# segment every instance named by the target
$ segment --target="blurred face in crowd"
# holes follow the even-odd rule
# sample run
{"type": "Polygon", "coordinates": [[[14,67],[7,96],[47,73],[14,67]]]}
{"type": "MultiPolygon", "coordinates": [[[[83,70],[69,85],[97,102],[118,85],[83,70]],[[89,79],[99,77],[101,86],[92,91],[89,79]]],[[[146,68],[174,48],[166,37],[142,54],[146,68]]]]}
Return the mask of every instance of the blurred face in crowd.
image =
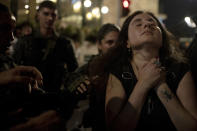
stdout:
{"type": "Polygon", "coordinates": [[[23,36],[30,35],[32,32],[32,27],[27,25],[23,27],[22,26],[21,32],[23,36]]]}
{"type": "Polygon", "coordinates": [[[128,48],[132,47],[133,49],[145,46],[149,46],[157,48],[160,48],[162,45],[162,35],[161,30],[159,27],[157,22],[153,17],[146,13],[141,13],[143,14],[139,14],[132,19],[129,25],[128,32],[128,48]]]}
{"type": "Polygon", "coordinates": [[[49,29],[53,29],[54,23],[56,19],[56,14],[57,16],[56,10],[44,7],[38,11],[37,17],[38,23],[39,21],[40,28],[49,29]]]}
{"type": "Polygon", "coordinates": [[[112,47],[116,45],[115,44],[118,38],[119,32],[113,31],[111,32],[110,32],[107,34],[105,36],[101,41],[102,42],[98,44],[98,47],[100,51],[101,49],[101,53],[104,54],[112,47]]]}
{"type": "Polygon", "coordinates": [[[5,52],[9,47],[11,45],[10,43],[13,39],[14,41],[13,31],[15,27],[15,21],[12,19],[10,14],[6,12],[0,12],[0,51],[1,53],[5,53],[5,52]]]}

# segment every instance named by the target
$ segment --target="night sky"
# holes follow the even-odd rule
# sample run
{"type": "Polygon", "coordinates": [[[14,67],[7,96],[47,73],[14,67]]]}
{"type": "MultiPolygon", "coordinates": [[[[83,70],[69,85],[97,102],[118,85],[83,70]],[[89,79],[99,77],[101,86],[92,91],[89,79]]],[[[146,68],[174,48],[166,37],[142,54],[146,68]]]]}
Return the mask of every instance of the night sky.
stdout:
{"type": "Polygon", "coordinates": [[[194,34],[194,29],[189,28],[186,24],[184,20],[185,16],[191,16],[196,17],[196,21],[197,19],[197,0],[160,0],[160,12],[163,13],[167,14],[168,17],[165,21],[164,19],[164,23],[168,29],[178,37],[192,37],[194,34]]]}

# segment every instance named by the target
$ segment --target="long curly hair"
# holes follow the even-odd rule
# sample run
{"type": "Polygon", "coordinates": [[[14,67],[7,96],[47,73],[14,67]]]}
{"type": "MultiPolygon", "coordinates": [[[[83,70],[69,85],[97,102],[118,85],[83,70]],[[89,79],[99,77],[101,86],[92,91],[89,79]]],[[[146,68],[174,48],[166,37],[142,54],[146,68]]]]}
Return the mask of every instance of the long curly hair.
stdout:
{"type": "Polygon", "coordinates": [[[172,60],[175,61],[179,63],[187,63],[187,60],[183,53],[179,48],[178,46],[178,42],[174,35],[171,34],[160,22],[153,13],[145,11],[136,11],[127,18],[123,24],[123,25],[119,34],[119,36],[115,47],[111,48],[105,55],[97,57],[96,59],[91,62],[89,67],[90,67],[89,71],[90,73],[90,77],[92,76],[94,77],[95,75],[100,76],[104,73],[108,72],[113,65],[119,61],[120,61],[126,58],[127,59],[132,59],[132,51],[131,49],[131,53],[128,54],[127,42],[128,38],[128,28],[130,23],[134,17],[140,14],[146,13],[147,14],[154,18],[157,22],[158,25],[161,30],[162,34],[162,46],[159,51],[159,55],[160,61],[164,66],[168,60],[172,60]]]}

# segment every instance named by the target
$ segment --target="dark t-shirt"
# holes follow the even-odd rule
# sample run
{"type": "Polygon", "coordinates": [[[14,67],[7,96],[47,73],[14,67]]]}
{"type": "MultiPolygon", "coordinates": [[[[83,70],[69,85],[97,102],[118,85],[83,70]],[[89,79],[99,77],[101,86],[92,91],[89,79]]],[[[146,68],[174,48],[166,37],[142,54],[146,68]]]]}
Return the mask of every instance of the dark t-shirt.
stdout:
{"type": "Polygon", "coordinates": [[[189,59],[190,65],[191,63],[191,71],[196,85],[197,83],[197,68],[196,70],[197,64],[197,34],[195,34],[195,36],[190,46],[187,50],[187,54],[189,59]]]}
{"type": "MultiPolygon", "coordinates": [[[[171,130],[177,130],[171,121],[169,116],[165,108],[159,99],[154,90],[151,90],[149,93],[145,102],[142,109],[141,114],[136,130],[146,130],[157,131],[166,130],[164,131],[171,130]]],[[[111,73],[117,77],[121,82],[124,88],[128,99],[133,89],[137,82],[137,79],[135,75],[132,67],[129,61],[125,60],[126,61],[115,64],[111,70],[111,73]]],[[[176,94],[176,91],[178,87],[178,85],[180,81],[188,70],[189,70],[189,66],[187,64],[174,62],[173,60],[169,60],[165,66],[167,70],[166,79],[167,84],[174,94],[176,94]]]]}
{"type": "Polygon", "coordinates": [[[43,37],[38,31],[31,35],[22,38],[16,43],[13,57],[14,57],[16,63],[20,65],[24,65],[33,66],[37,67],[41,72],[43,76],[44,89],[47,91],[56,91],[61,88],[60,87],[65,76],[68,72],[73,72],[78,66],[70,41],[63,37],[57,37],[54,33],[54,35],[48,38],[43,37]]]}

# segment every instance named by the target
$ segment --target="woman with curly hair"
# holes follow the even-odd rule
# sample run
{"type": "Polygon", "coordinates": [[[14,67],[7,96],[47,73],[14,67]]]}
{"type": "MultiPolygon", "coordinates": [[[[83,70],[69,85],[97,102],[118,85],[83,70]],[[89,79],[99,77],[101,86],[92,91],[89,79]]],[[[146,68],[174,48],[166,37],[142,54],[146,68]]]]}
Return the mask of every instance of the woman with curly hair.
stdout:
{"type": "Polygon", "coordinates": [[[109,74],[108,81],[106,88],[98,89],[98,91],[104,92],[102,97],[105,99],[105,111],[106,125],[107,129],[115,131],[149,130],[153,131],[164,130],[197,130],[197,92],[186,59],[176,46],[177,42],[174,36],[167,31],[153,14],[149,12],[137,11],[128,17],[124,23],[120,32],[116,47],[114,48],[105,55],[97,59],[97,61],[93,62],[90,71],[90,76],[94,78],[95,88],[100,86],[99,80],[102,80],[102,74],[107,72],[109,74]],[[97,82],[95,79],[96,76],[97,82]]]}

